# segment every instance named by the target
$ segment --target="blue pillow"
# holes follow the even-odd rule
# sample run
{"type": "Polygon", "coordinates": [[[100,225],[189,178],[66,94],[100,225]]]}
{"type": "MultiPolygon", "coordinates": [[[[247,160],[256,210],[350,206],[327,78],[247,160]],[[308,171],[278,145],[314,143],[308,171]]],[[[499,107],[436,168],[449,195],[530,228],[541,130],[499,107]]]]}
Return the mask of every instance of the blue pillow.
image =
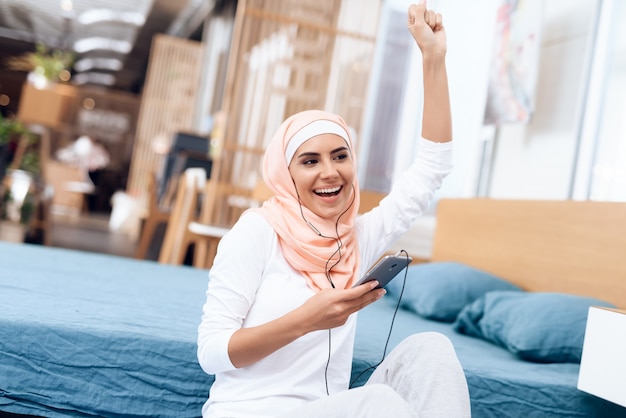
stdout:
{"type": "Polygon", "coordinates": [[[599,306],[614,307],[609,303],[592,298],[560,293],[538,292],[519,292],[495,291],[488,293],[463,309],[459,314],[453,325],[454,329],[461,333],[484,339],[507,349],[525,360],[547,363],[580,362],[589,306],[599,306]]]}
{"type": "MultiPolygon", "coordinates": [[[[498,290],[521,290],[520,288],[494,275],[458,262],[433,262],[413,265],[408,268],[407,274],[406,285],[401,302],[402,307],[426,318],[447,322],[453,322],[459,313],[465,306],[489,291],[498,290]]],[[[400,275],[390,282],[386,287],[388,294],[396,299],[400,296],[403,282],[402,272],[400,275]]]]}

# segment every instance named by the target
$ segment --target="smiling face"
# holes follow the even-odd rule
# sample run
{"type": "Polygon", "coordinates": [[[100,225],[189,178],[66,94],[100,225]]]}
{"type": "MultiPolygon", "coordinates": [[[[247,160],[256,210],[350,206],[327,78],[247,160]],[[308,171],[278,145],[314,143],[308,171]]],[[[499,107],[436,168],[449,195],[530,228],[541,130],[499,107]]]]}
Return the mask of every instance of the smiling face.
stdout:
{"type": "Polygon", "coordinates": [[[298,147],[289,165],[289,171],[293,180],[302,204],[317,215],[323,218],[334,220],[348,208],[353,198],[353,190],[352,186],[356,172],[351,153],[345,140],[339,136],[332,134],[322,134],[307,140],[298,147]]]}

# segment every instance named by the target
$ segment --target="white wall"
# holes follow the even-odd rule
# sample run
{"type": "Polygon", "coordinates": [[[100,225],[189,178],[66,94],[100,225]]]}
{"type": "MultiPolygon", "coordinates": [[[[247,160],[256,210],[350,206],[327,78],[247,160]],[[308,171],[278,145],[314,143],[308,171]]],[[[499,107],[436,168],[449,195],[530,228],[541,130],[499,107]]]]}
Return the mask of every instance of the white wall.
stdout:
{"type": "MultiPolygon", "coordinates": [[[[541,43],[534,116],[529,124],[502,126],[498,129],[486,196],[494,198],[564,199],[569,197],[580,132],[589,59],[593,44],[594,21],[600,0],[546,0],[543,7],[541,43]]],[[[448,50],[447,61],[453,117],[455,152],[454,158],[455,170],[439,193],[438,197],[474,197],[477,191],[484,139],[483,120],[495,30],[495,14],[499,1],[468,2],[463,0],[447,0],[434,6],[443,14],[448,36],[448,50]]],[[[417,222],[394,248],[406,248],[410,253],[425,257],[429,255],[434,222],[426,217],[417,222]]],[[[422,99],[409,97],[405,101],[405,118],[410,118],[416,107],[414,100],[422,99]]],[[[415,69],[419,68],[419,62],[415,60],[415,69]]],[[[400,138],[411,138],[406,133],[400,138]]]]}
{"type": "Polygon", "coordinates": [[[495,198],[566,199],[570,197],[579,136],[588,67],[588,59],[593,43],[594,24],[599,0],[550,0],[545,3],[540,62],[537,84],[535,113],[529,125],[510,125],[500,127],[497,136],[488,197],[495,198]]]}
{"type": "MultiPolygon", "coordinates": [[[[495,198],[570,199],[585,99],[590,56],[593,46],[594,27],[600,0],[548,0],[543,3],[543,15],[536,18],[542,20],[540,37],[541,47],[535,97],[534,115],[528,124],[512,124],[501,126],[497,130],[485,196],[495,198]]],[[[448,38],[447,64],[449,79],[455,143],[454,172],[445,182],[438,197],[471,197],[477,194],[484,142],[483,118],[486,100],[489,70],[493,51],[497,8],[500,0],[469,2],[463,0],[449,0],[438,2],[429,1],[429,6],[443,14],[448,38]]],[[[420,94],[407,94],[404,98],[401,139],[395,171],[401,172],[410,161],[410,142],[422,124],[416,121],[416,110],[421,110],[421,65],[417,49],[413,57],[411,73],[416,76],[407,82],[407,91],[420,94]]],[[[395,0],[387,2],[397,8],[406,8],[412,1],[395,0]]]]}
{"type": "MultiPolygon", "coordinates": [[[[449,81],[455,146],[454,157],[455,170],[446,180],[438,196],[447,196],[464,197],[473,196],[476,187],[482,147],[481,132],[487,93],[488,76],[492,53],[498,0],[483,0],[479,2],[469,2],[465,0],[434,1],[430,0],[427,6],[442,14],[448,42],[448,49],[446,60],[449,81]]],[[[421,132],[421,115],[423,95],[422,82],[421,57],[418,48],[413,46],[411,61],[400,122],[399,142],[395,167],[395,174],[401,173],[413,161],[414,139],[421,132]]],[[[389,6],[405,12],[413,1],[407,0],[388,1],[389,6]]]]}

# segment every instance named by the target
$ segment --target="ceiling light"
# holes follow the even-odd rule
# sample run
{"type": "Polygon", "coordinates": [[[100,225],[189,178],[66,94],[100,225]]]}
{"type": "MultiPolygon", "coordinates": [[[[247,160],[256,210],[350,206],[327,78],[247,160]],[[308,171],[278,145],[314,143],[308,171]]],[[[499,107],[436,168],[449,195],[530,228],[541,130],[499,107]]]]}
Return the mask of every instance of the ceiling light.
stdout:
{"type": "Polygon", "coordinates": [[[61,0],[61,9],[66,12],[71,12],[73,9],[73,4],[72,0],[61,0]]]}
{"type": "Polygon", "coordinates": [[[79,85],[88,84],[113,85],[115,82],[115,78],[113,75],[105,73],[90,72],[88,73],[84,73],[76,74],[73,78],[75,84],[79,85]]]}
{"type": "Polygon", "coordinates": [[[7,106],[10,104],[11,100],[9,96],[5,94],[0,94],[0,106],[7,106]]]}
{"type": "Polygon", "coordinates": [[[82,105],[86,110],[92,110],[95,108],[95,104],[96,104],[94,99],[90,97],[88,97],[83,100],[82,105]]]}
{"type": "Polygon", "coordinates": [[[126,54],[130,52],[132,48],[132,46],[130,42],[101,37],[91,37],[78,40],[74,44],[74,50],[78,53],[84,53],[93,50],[111,50],[122,54],[126,54]]]}
{"type": "Polygon", "coordinates": [[[71,73],[67,70],[65,69],[60,72],[58,77],[59,79],[60,80],[66,82],[70,80],[71,78],[71,73]]]}
{"type": "Polygon", "coordinates": [[[73,68],[78,72],[83,72],[95,69],[117,71],[121,70],[123,65],[122,60],[115,58],[84,58],[79,60],[75,63],[73,68]]]}
{"type": "Polygon", "coordinates": [[[93,9],[83,12],[78,16],[77,21],[83,25],[87,25],[104,22],[118,22],[138,26],[143,26],[145,22],[145,17],[142,13],[136,12],[130,12],[118,11],[107,9],[93,9]]]}

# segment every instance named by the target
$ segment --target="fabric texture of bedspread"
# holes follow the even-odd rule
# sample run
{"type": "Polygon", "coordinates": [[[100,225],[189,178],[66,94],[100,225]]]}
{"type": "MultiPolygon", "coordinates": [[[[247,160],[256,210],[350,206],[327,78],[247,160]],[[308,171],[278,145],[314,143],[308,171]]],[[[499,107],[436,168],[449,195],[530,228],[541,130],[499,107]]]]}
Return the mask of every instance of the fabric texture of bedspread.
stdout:
{"type": "MultiPolygon", "coordinates": [[[[28,245],[0,243],[0,411],[51,417],[199,417],[213,379],[201,370],[196,359],[196,338],[208,278],[207,271],[183,266],[172,266],[105,255],[28,245]]],[[[626,418],[626,409],[577,390],[578,363],[539,364],[521,360],[507,350],[486,341],[457,333],[452,328],[452,324],[428,320],[401,308],[397,314],[387,353],[407,335],[422,331],[439,331],[451,339],[466,373],[470,391],[472,410],[474,418],[589,417],[626,418]]],[[[353,377],[381,360],[395,306],[394,299],[387,296],[359,312],[353,366],[353,377]]],[[[362,385],[372,372],[368,369],[352,386],[362,385]]]]}
{"type": "Polygon", "coordinates": [[[196,360],[196,338],[207,281],[207,271],[183,266],[171,266],[119,257],[29,245],[0,243],[0,411],[38,415],[47,417],[88,416],[113,417],[199,417],[213,379],[201,370],[196,360]]]}
{"type": "MultiPolygon", "coordinates": [[[[452,324],[429,320],[402,309],[397,313],[387,353],[405,337],[417,332],[434,331],[447,335],[454,345],[467,377],[470,395],[473,418],[584,417],[592,418],[602,417],[621,418],[626,417],[626,409],[577,390],[579,363],[562,363],[544,364],[525,361],[506,350],[489,342],[457,333],[452,328],[452,324]]],[[[381,360],[395,307],[395,301],[387,296],[359,312],[352,377],[354,387],[364,384],[371,373],[370,369],[357,378],[363,371],[381,360]]]]}

